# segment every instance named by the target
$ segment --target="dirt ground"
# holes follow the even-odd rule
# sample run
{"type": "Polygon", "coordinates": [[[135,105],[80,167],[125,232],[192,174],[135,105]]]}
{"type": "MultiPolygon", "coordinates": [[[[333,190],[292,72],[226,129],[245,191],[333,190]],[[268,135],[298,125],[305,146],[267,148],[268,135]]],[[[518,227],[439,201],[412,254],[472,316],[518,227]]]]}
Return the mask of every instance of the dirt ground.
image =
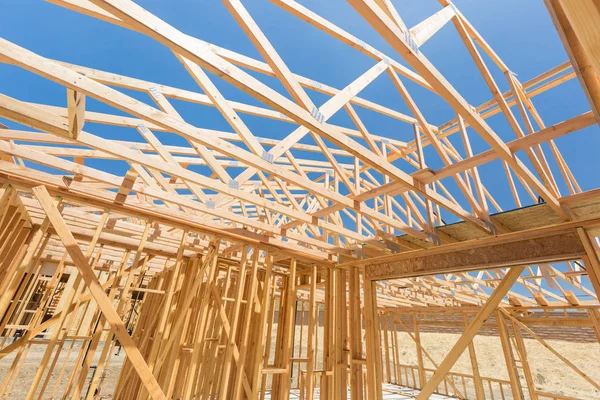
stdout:
{"type": "MultiPolygon", "coordinates": [[[[549,350],[533,339],[524,339],[530,365],[537,391],[578,398],[583,400],[600,399],[600,391],[593,386],[558,358],[549,350]]],[[[600,343],[576,343],[564,341],[548,340],[546,342],[583,372],[595,381],[600,383],[600,343]]],[[[490,336],[475,336],[474,343],[481,376],[499,379],[508,380],[508,374],[500,341],[498,337],[490,336]]],[[[424,348],[439,365],[458,338],[457,334],[421,333],[421,341],[424,348]]],[[[405,333],[398,336],[400,358],[403,364],[416,365],[416,355],[415,342],[405,333]]],[[[451,371],[471,375],[472,371],[468,351],[465,351],[451,371]]],[[[425,358],[425,368],[434,368],[431,363],[425,358]]],[[[530,398],[526,392],[524,398],[530,398]]]]}
{"type": "MultiPolygon", "coordinates": [[[[532,339],[525,339],[527,351],[537,390],[560,395],[573,397],[584,400],[600,399],[600,392],[539,343],[532,339]]],[[[549,340],[548,343],[591,378],[600,382],[600,345],[596,343],[577,343],[549,340]]],[[[477,336],[474,340],[481,376],[501,379],[508,379],[503,353],[498,337],[490,336],[477,336]]],[[[25,361],[7,399],[24,399],[44,354],[44,345],[32,345],[26,355],[25,361]]],[[[457,339],[459,335],[443,333],[421,333],[421,340],[425,349],[437,363],[440,363],[457,339]]],[[[103,399],[110,399],[117,383],[119,371],[124,358],[124,350],[117,356],[112,356],[110,366],[103,382],[101,394],[103,399]]],[[[414,342],[407,334],[398,333],[398,351],[402,364],[416,365],[416,352],[414,342]]],[[[58,398],[65,388],[74,364],[78,348],[74,348],[54,398],[58,398]]],[[[64,361],[69,345],[61,353],[44,399],[50,399],[57,378],[64,361]]],[[[454,372],[472,374],[468,353],[464,353],[452,370],[454,372]]],[[[0,385],[4,384],[4,378],[10,368],[16,352],[0,360],[0,385]]],[[[425,364],[426,368],[433,368],[432,364],[426,360],[425,364]]],[[[91,379],[92,371],[89,372],[87,382],[91,379]]],[[[323,347],[320,339],[319,348],[323,347]]],[[[525,399],[530,398],[526,392],[525,399]]]]}
{"type": "MultiPolygon", "coordinates": [[[[8,385],[12,385],[12,389],[9,394],[5,398],[10,400],[25,399],[27,394],[44,354],[46,345],[32,345],[27,352],[26,356],[14,383],[6,382],[8,385]]],[[[71,344],[67,342],[59,357],[46,390],[44,399],[60,399],[66,388],[74,366],[77,361],[77,356],[81,348],[77,344],[70,353],[68,362],[65,364],[66,357],[71,344]],[[63,365],[65,365],[66,365],[61,377],[59,386],[54,390],[63,365]],[[56,395],[52,396],[53,391],[56,395]]],[[[125,352],[121,351],[117,357],[114,352],[110,359],[110,363],[102,383],[101,390],[101,396],[97,399],[111,399],[118,380],[120,370],[125,357],[125,352]]],[[[0,361],[0,385],[5,385],[5,378],[18,352],[14,352],[0,361]]],[[[84,394],[92,378],[94,370],[90,369],[84,387],[84,394]]],[[[41,387],[47,376],[44,375],[39,387],[41,387]]],[[[98,350],[93,366],[94,366],[99,354],[98,350]]]]}
{"type": "MultiPolygon", "coordinates": [[[[600,400],[600,391],[534,339],[523,338],[537,391],[586,400],[600,400]]],[[[600,343],[580,343],[557,340],[546,340],[548,344],[593,380],[600,383],[600,343]]],[[[509,379],[500,339],[496,336],[477,335],[474,340],[476,353],[481,376],[489,378],[505,380],[509,379]]],[[[422,346],[439,366],[460,335],[447,333],[426,333],[421,333],[422,346]]],[[[398,352],[401,364],[417,366],[417,361],[415,341],[407,334],[398,332],[398,352]]],[[[451,371],[457,373],[472,375],[471,361],[467,350],[459,359],[451,371]]],[[[425,368],[434,368],[432,363],[424,357],[425,368]]],[[[500,391],[494,388],[494,399],[501,399],[500,391]]],[[[320,328],[318,348],[322,349],[322,330],[320,328]]],[[[292,382],[296,383],[298,366],[295,366],[292,382]]],[[[322,361],[317,359],[317,369],[322,369],[322,361]]],[[[294,357],[299,357],[299,349],[295,348],[294,357]]],[[[505,391],[506,400],[512,398],[511,394],[505,391]]],[[[468,390],[470,398],[474,398],[474,391],[468,390]]],[[[524,398],[529,399],[529,395],[525,389],[524,398]]],[[[525,387],[525,378],[521,373],[521,379],[525,387]]],[[[305,356],[306,349],[303,345],[302,356],[305,356]]],[[[460,390],[461,385],[456,383],[460,390]]]]}

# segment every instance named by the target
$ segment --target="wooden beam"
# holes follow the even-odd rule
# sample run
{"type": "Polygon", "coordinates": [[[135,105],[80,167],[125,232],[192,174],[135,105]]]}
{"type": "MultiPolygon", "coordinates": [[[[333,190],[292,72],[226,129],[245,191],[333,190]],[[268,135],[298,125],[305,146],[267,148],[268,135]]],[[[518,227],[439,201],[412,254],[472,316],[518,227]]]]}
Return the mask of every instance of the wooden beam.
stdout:
{"type": "Polygon", "coordinates": [[[418,46],[421,46],[443,27],[456,15],[453,6],[446,6],[444,8],[410,29],[410,33],[412,34],[415,41],[417,42],[418,46]]]}
{"type": "Polygon", "coordinates": [[[597,28],[600,24],[600,0],[559,0],[568,19],[581,45],[589,58],[591,64],[595,71],[597,76],[600,76],[600,32],[597,28]]]}
{"type": "Polygon", "coordinates": [[[78,270],[82,278],[104,316],[117,338],[124,348],[130,361],[139,375],[140,379],[153,399],[162,400],[166,398],[140,352],[106,294],[70,231],[67,225],[54,204],[50,195],[44,186],[40,186],[33,189],[34,194],[44,209],[47,216],[78,270]]]}
{"type": "Polygon", "coordinates": [[[474,318],[461,336],[444,359],[434,374],[422,389],[417,397],[417,400],[428,400],[438,386],[467,347],[471,342],[481,327],[494,311],[523,271],[524,266],[518,266],[510,269],[509,271],[481,309],[474,318]]]}
{"type": "MultiPolygon", "coordinates": [[[[468,346],[471,365],[473,373],[473,382],[475,389],[476,400],[485,400],[485,392],[483,386],[481,377],[474,343],[471,341],[468,346]]],[[[463,318],[466,329],[469,325],[469,318],[467,314],[463,314],[463,318]]],[[[416,322],[416,315],[415,320],[416,322]]]]}
{"type": "Polygon", "coordinates": [[[598,390],[600,390],[600,384],[599,384],[587,374],[582,371],[569,360],[561,354],[545,341],[541,338],[527,326],[504,310],[500,309],[500,312],[504,314],[513,323],[517,325],[524,330],[532,337],[536,340],[543,346],[551,352],[564,363],[568,366],[578,375],[584,379],[598,390]]]}
{"type": "MultiPolygon", "coordinates": [[[[486,224],[475,217],[459,205],[426,188],[403,171],[337,130],[330,127],[314,114],[291,101],[211,51],[207,46],[202,46],[168,24],[149,13],[134,3],[121,0],[91,0],[94,4],[109,12],[144,33],[164,44],[182,56],[196,63],[211,72],[215,73],[230,83],[250,94],[265,104],[270,106],[291,118],[306,128],[346,150],[380,172],[398,180],[404,181],[407,187],[417,191],[459,217],[470,221],[482,229],[487,229],[486,224]]],[[[265,160],[241,149],[237,149],[237,154],[244,153],[247,162],[259,158],[253,166],[260,168],[260,164],[264,165],[265,160]]],[[[350,199],[332,194],[332,200],[342,203],[348,203],[350,199]]],[[[155,111],[147,110],[146,118],[152,122],[158,122],[150,115],[159,116],[155,111]]],[[[279,173],[283,179],[297,183],[298,179],[286,174],[279,173]]],[[[551,204],[553,197],[544,194],[544,198],[551,204]]],[[[321,192],[320,188],[310,185],[313,192],[321,192]]],[[[99,90],[89,94],[98,97],[99,90]]],[[[141,112],[142,104],[134,104],[141,112]]],[[[184,133],[178,129],[171,127],[175,132],[184,133]]],[[[29,69],[32,64],[27,65],[19,63],[29,69]]],[[[225,144],[209,146],[216,148],[225,144]]],[[[263,169],[275,169],[272,166],[263,169]]],[[[106,87],[101,90],[106,93],[106,87]]],[[[133,114],[142,115],[134,111],[133,114]]]]}
{"type": "MultiPolygon", "coordinates": [[[[581,25],[578,12],[579,9],[594,7],[598,2],[594,0],[569,1],[557,0],[544,0],[550,14],[583,89],[593,110],[597,123],[600,124],[600,80],[598,67],[598,55],[590,52],[593,46],[594,30],[589,28],[594,26],[593,24],[588,27],[581,25]],[[585,43],[580,42],[583,38],[585,43]]],[[[592,20],[598,17],[598,10],[596,9],[586,17],[592,20]]]]}
{"type": "Polygon", "coordinates": [[[506,366],[513,398],[516,400],[523,400],[523,392],[517,367],[515,358],[513,352],[509,334],[508,333],[508,329],[502,313],[499,311],[496,312],[496,321],[506,366]]]}
{"type": "Polygon", "coordinates": [[[85,96],[83,93],[67,88],[68,122],[69,120],[69,138],[76,140],[83,127],[85,122],[85,96]]]}
{"type": "Polygon", "coordinates": [[[125,202],[129,193],[132,189],[134,185],[138,175],[134,172],[130,170],[125,175],[116,195],[114,200],[115,204],[119,205],[123,205],[125,202]]]}
{"type": "Polygon", "coordinates": [[[366,274],[369,279],[388,279],[464,271],[497,268],[518,265],[571,260],[579,258],[585,254],[585,249],[574,229],[563,232],[539,236],[506,241],[502,236],[441,246],[432,249],[412,251],[390,256],[381,257],[382,261],[378,261],[372,258],[366,267],[366,274]]]}
{"type": "Polygon", "coordinates": [[[365,279],[363,280],[364,300],[365,304],[364,309],[364,318],[366,342],[367,384],[368,400],[377,400],[382,398],[382,366],[381,345],[379,323],[379,318],[377,310],[376,282],[365,279]]]}
{"type": "Polygon", "coordinates": [[[588,277],[597,296],[600,296],[600,262],[597,250],[598,246],[594,237],[590,237],[589,233],[583,228],[581,227],[576,229],[585,251],[585,256],[583,260],[588,273],[588,277]]]}
{"type": "Polygon", "coordinates": [[[423,78],[427,80],[440,96],[459,114],[466,120],[469,124],[511,167],[522,179],[542,196],[558,215],[566,221],[571,218],[566,211],[558,202],[556,198],[529,169],[519,158],[515,156],[497,134],[474,109],[441,74],[422,53],[415,49],[404,39],[404,35],[397,26],[373,0],[347,0],[369,23],[423,78]]]}

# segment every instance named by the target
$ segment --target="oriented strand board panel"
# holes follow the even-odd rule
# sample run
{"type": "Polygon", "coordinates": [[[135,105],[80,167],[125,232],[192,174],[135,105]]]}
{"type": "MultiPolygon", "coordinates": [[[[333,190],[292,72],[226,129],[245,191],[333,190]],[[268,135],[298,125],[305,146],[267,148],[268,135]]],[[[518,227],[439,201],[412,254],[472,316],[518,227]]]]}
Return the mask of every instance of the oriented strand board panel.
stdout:
{"type": "Polygon", "coordinates": [[[579,258],[585,254],[585,250],[576,232],[572,231],[552,235],[506,242],[491,240],[474,240],[469,242],[470,246],[461,246],[459,250],[449,245],[450,249],[444,252],[443,247],[420,252],[407,253],[404,257],[395,257],[396,260],[378,263],[374,261],[366,265],[366,275],[368,279],[376,280],[450,273],[460,271],[478,270],[525,265],[526,264],[549,263],[570,260],[579,258]]]}

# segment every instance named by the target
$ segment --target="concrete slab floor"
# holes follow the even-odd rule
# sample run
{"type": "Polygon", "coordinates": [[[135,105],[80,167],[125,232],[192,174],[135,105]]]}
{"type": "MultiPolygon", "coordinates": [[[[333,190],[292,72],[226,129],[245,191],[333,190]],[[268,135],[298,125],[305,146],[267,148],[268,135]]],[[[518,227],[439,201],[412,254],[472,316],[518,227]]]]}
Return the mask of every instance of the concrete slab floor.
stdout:
{"type": "MultiPolygon", "coordinates": [[[[383,400],[407,400],[414,399],[419,395],[419,390],[408,388],[390,384],[383,384],[383,400]]],[[[434,394],[428,399],[433,400],[444,400],[455,399],[454,397],[450,397],[434,394]]],[[[299,392],[298,390],[292,390],[290,396],[290,400],[296,400],[300,399],[299,392]]],[[[320,400],[318,387],[315,391],[314,400],[320,400]]],[[[265,395],[265,400],[271,400],[270,392],[265,395]]],[[[350,399],[350,391],[348,391],[348,399],[350,399]]]]}

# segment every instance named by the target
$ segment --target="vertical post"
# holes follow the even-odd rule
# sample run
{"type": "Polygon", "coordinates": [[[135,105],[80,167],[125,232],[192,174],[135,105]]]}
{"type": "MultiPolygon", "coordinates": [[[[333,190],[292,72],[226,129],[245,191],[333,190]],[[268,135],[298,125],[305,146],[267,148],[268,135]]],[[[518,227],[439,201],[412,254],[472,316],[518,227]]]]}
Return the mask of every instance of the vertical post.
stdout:
{"type": "Polygon", "coordinates": [[[286,292],[287,296],[285,303],[286,307],[283,336],[283,346],[282,363],[279,367],[287,369],[285,373],[281,374],[280,380],[279,395],[279,400],[285,400],[289,399],[290,394],[291,370],[291,357],[294,340],[296,309],[296,261],[293,257],[290,262],[289,274],[287,278],[286,292]]]}
{"type": "Polygon", "coordinates": [[[414,338],[415,338],[417,358],[418,371],[419,381],[419,388],[423,388],[427,380],[425,371],[424,367],[423,354],[422,347],[420,339],[420,332],[417,314],[413,314],[414,338]]]}
{"type": "Polygon", "coordinates": [[[334,370],[335,398],[342,400],[347,400],[347,367],[348,363],[347,340],[347,328],[348,312],[346,300],[346,270],[335,269],[334,274],[336,275],[335,284],[336,295],[335,326],[335,366],[334,370]]]}
{"type": "Polygon", "coordinates": [[[382,373],[379,324],[379,320],[377,308],[376,291],[375,282],[367,279],[363,274],[364,295],[365,307],[365,323],[367,351],[366,357],[367,363],[367,374],[368,400],[378,400],[382,399],[382,373]]]}
{"type": "Polygon", "coordinates": [[[516,324],[512,323],[513,330],[516,344],[524,375],[526,380],[528,391],[530,395],[530,400],[538,400],[538,396],[536,391],[531,369],[529,365],[525,344],[520,329],[516,324]]]}
{"type": "MultiPolygon", "coordinates": [[[[474,384],[475,388],[476,400],[485,400],[485,393],[482,382],[478,365],[475,349],[474,343],[470,342],[468,347],[469,349],[470,360],[473,372],[474,384]]],[[[469,321],[467,313],[463,313],[463,317],[465,328],[467,328],[469,324],[469,321]]]]}
{"type": "Polygon", "coordinates": [[[507,327],[503,316],[500,312],[496,312],[497,325],[505,359],[513,396],[514,400],[523,400],[523,394],[521,384],[518,372],[517,372],[507,327]]]}
{"type": "Polygon", "coordinates": [[[324,356],[323,369],[323,383],[320,390],[320,399],[333,400],[334,392],[333,374],[335,359],[334,345],[335,323],[336,306],[335,289],[335,277],[333,269],[325,269],[325,305],[324,309],[325,319],[323,347],[324,356]]]}
{"type": "Polygon", "coordinates": [[[363,358],[362,353],[362,331],[361,310],[360,287],[360,276],[358,267],[354,266],[349,268],[349,297],[350,315],[349,319],[350,325],[351,375],[351,400],[363,400],[363,366],[362,362],[363,358]]]}
{"type": "MultiPolygon", "coordinates": [[[[241,398],[242,382],[243,378],[247,380],[248,375],[246,365],[247,354],[249,353],[249,339],[252,328],[251,324],[259,314],[255,310],[256,291],[258,283],[257,275],[259,250],[254,247],[253,254],[252,267],[249,280],[249,288],[247,298],[247,303],[245,307],[244,322],[241,339],[241,346],[239,352],[240,353],[238,365],[238,369],[235,375],[235,379],[233,385],[233,398],[241,398]]],[[[188,398],[191,396],[186,396],[183,398],[188,398]]]]}
{"type": "Polygon", "coordinates": [[[242,304],[242,299],[245,285],[248,256],[248,246],[244,245],[242,248],[242,256],[239,267],[237,280],[235,288],[235,296],[232,313],[230,333],[227,344],[224,357],[224,364],[222,368],[223,375],[220,392],[220,399],[225,400],[228,392],[229,381],[232,373],[230,373],[233,361],[233,352],[236,345],[236,336],[240,318],[240,312],[242,304]]]}
{"type": "Polygon", "coordinates": [[[267,322],[269,303],[271,296],[271,281],[273,262],[273,253],[268,252],[266,256],[266,270],[263,277],[263,284],[262,297],[260,307],[260,313],[259,324],[257,327],[257,342],[254,351],[254,368],[250,382],[252,386],[253,397],[257,398],[261,380],[262,372],[262,360],[264,351],[265,335],[265,327],[267,322]]]}
{"type": "Polygon", "coordinates": [[[394,369],[395,379],[394,383],[400,384],[401,380],[400,361],[398,345],[398,328],[393,318],[392,318],[391,322],[393,335],[392,339],[394,346],[394,369]]]}
{"type": "Polygon", "coordinates": [[[313,373],[315,365],[316,356],[315,345],[315,332],[318,321],[317,313],[318,311],[316,301],[316,287],[318,275],[317,274],[317,266],[312,264],[311,269],[310,284],[309,307],[308,338],[307,356],[308,360],[307,364],[306,383],[306,400],[313,400],[314,394],[314,377],[313,373]]]}
{"type": "Polygon", "coordinates": [[[385,382],[391,383],[391,376],[390,353],[390,349],[388,329],[387,330],[388,324],[388,315],[382,312],[380,320],[380,326],[381,326],[380,330],[383,335],[383,341],[385,362],[385,382]]]}

